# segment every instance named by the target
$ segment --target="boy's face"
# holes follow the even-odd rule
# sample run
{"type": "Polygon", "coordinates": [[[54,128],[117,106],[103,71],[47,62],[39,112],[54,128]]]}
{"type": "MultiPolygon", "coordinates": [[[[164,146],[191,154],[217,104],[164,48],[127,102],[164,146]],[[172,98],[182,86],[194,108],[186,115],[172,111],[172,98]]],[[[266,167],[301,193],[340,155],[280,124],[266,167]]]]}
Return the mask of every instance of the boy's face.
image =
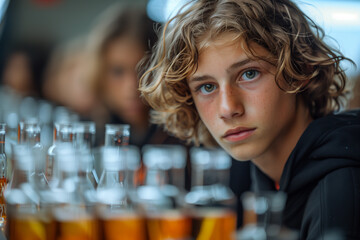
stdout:
{"type": "MultiPolygon", "coordinates": [[[[296,135],[299,116],[299,111],[297,107],[297,99],[295,95],[286,93],[277,86],[274,76],[275,72],[275,67],[269,63],[260,60],[256,61],[249,59],[239,44],[222,44],[231,36],[223,36],[221,41],[213,42],[200,53],[197,71],[187,79],[196,108],[202,120],[216,141],[237,160],[247,160],[264,159],[275,156],[290,144],[296,135]]],[[[269,57],[270,53],[258,45],[252,44],[252,49],[260,56],[269,57]]]]}

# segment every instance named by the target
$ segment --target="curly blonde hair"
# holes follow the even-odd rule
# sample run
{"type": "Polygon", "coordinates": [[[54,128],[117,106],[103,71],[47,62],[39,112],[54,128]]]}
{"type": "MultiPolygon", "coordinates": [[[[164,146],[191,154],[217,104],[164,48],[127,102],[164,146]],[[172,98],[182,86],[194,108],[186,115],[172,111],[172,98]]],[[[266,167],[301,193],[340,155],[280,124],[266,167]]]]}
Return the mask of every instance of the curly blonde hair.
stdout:
{"type": "Polygon", "coordinates": [[[187,82],[187,78],[195,73],[198,65],[199,53],[212,41],[227,33],[231,33],[235,36],[234,41],[238,41],[250,57],[267,61],[276,66],[275,81],[282,90],[291,93],[300,95],[308,108],[312,117],[316,119],[341,108],[345,95],[346,75],[340,65],[341,60],[350,60],[346,58],[337,50],[324,43],[324,32],[290,0],[200,0],[191,2],[188,8],[173,18],[164,26],[160,40],[155,47],[146,71],[140,81],[140,89],[142,95],[154,110],[152,114],[152,122],[163,125],[165,129],[181,139],[191,141],[197,144],[213,145],[215,143],[199,116],[193,101],[187,82]],[[255,43],[263,47],[271,53],[271,58],[264,59],[256,54],[251,48],[251,43],[255,43]]]}

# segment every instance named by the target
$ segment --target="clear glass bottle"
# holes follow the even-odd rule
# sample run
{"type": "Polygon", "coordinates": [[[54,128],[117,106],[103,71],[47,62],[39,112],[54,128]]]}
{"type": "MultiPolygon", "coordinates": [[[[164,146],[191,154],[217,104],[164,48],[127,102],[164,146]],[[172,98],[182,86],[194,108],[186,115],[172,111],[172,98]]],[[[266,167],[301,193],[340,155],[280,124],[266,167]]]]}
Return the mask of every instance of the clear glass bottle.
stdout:
{"type": "Polygon", "coordinates": [[[58,164],[58,183],[56,187],[52,188],[52,192],[55,202],[52,211],[53,220],[56,227],[55,235],[55,239],[75,239],[94,240],[98,239],[98,227],[95,219],[92,205],[87,203],[83,193],[89,193],[85,191],[81,191],[81,181],[79,178],[79,161],[77,161],[78,156],[75,149],[71,143],[67,142],[68,143],[58,143],[56,149],[55,160],[58,164]]]}
{"type": "Polygon", "coordinates": [[[74,138],[73,143],[74,141],[74,146],[78,149],[83,149],[83,148],[91,150],[94,148],[95,144],[95,138],[96,130],[95,123],[90,121],[86,121],[84,122],[76,122],[74,125],[74,138]]]}
{"type": "Polygon", "coordinates": [[[244,210],[244,225],[237,235],[238,239],[251,240],[258,240],[297,239],[298,233],[282,226],[282,214],[286,201],[286,195],[284,192],[266,191],[257,193],[251,192],[245,192],[241,197],[244,210]]]}
{"type": "Polygon", "coordinates": [[[0,228],[3,232],[6,222],[6,207],[5,203],[4,192],[6,188],[7,182],[7,157],[5,151],[5,144],[6,124],[4,123],[0,123],[0,228]]]}
{"type": "Polygon", "coordinates": [[[91,182],[95,189],[97,187],[99,180],[98,176],[94,167],[94,161],[95,161],[93,149],[95,145],[95,135],[96,131],[95,124],[94,122],[78,122],[74,124],[74,140],[73,140],[75,148],[85,155],[87,160],[85,164],[86,166],[86,175],[91,182]]]}
{"type": "Polygon", "coordinates": [[[102,150],[103,170],[97,189],[97,195],[100,202],[108,206],[112,209],[127,208],[129,201],[126,188],[127,186],[127,174],[125,158],[121,153],[118,147],[110,146],[112,147],[104,147],[102,150]]]}
{"type": "Polygon", "coordinates": [[[72,143],[73,141],[73,127],[72,123],[68,122],[58,122],[54,123],[54,134],[53,145],[49,147],[48,152],[47,150],[46,165],[46,178],[51,188],[57,185],[58,183],[58,163],[57,165],[55,156],[57,151],[56,152],[56,147],[58,144],[65,143],[72,143]]]}
{"type": "Polygon", "coordinates": [[[127,145],[129,144],[130,132],[130,125],[126,124],[105,124],[105,146],[122,146],[127,145]]]}
{"type": "Polygon", "coordinates": [[[89,149],[84,148],[82,149],[76,149],[76,153],[77,159],[79,166],[78,177],[79,191],[82,198],[82,201],[88,206],[93,206],[96,202],[96,191],[95,191],[97,184],[96,180],[94,179],[92,170],[94,169],[93,166],[93,157],[91,154],[89,149]]]}
{"type": "Polygon", "coordinates": [[[99,202],[98,215],[100,226],[101,239],[107,240],[116,239],[129,239],[146,240],[145,221],[143,216],[137,207],[135,197],[136,199],[135,193],[136,183],[133,181],[134,173],[139,167],[140,159],[139,149],[134,146],[123,146],[121,147],[105,147],[103,150],[103,158],[104,170],[97,190],[99,202]]]}
{"type": "Polygon", "coordinates": [[[222,150],[218,149],[192,148],[190,152],[192,171],[192,184],[191,191],[187,194],[185,199],[187,204],[189,204],[189,208],[192,219],[192,237],[195,239],[223,240],[234,239],[236,231],[236,215],[235,210],[236,204],[236,200],[234,195],[228,186],[228,181],[229,169],[231,165],[231,159],[229,155],[222,150]]]}
{"type": "Polygon", "coordinates": [[[183,193],[184,179],[184,170],[186,159],[185,149],[180,146],[172,145],[148,145],[143,148],[143,158],[146,169],[146,178],[145,185],[138,188],[139,203],[145,210],[146,214],[147,232],[150,240],[157,239],[189,239],[191,234],[191,220],[186,213],[184,207],[183,193]]]}
{"type": "Polygon", "coordinates": [[[8,239],[16,240],[25,239],[50,239],[51,233],[53,230],[50,220],[39,211],[39,205],[40,199],[38,194],[33,187],[33,181],[32,174],[34,170],[34,161],[32,153],[32,149],[25,145],[19,145],[14,147],[14,167],[12,177],[5,192],[6,201],[7,201],[8,214],[7,233],[8,239]]]}

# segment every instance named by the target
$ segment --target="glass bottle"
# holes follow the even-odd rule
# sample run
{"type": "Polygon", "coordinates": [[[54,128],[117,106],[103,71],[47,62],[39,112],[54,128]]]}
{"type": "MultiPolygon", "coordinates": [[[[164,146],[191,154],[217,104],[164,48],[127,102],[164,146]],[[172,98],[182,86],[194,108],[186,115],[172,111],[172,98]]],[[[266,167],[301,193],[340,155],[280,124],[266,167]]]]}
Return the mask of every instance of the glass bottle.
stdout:
{"type": "Polygon", "coordinates": [[[95,219],[92,205],[88,203],[82,194],[87,192],[81,190],[81,181],[79,178],[79,161],[77,161],[78,156],[75,149],[71,143],[67,142],[65,143],[58,143],[56,149],[55,160],[58,164],[58,183],[55,187],[51,189],[55,202],[52,211],[53,220],[55,225],[55,239],[73,239],[94,240],[98,239],[98,227],[95,219]]]}
{"type": "Polygon", "coordinates": [[[43,148],[47,149],[52,145],[53,135],[53,121],[52,116],[53,118],[53,107],[51,103],[45,100],[39,100],[39,104],[38,115],[39,121],[41,128],[41,144],[45,147],[43,148]]]}
{"type": "Polygon", "coordinates": [[[183,172],[185,165],[186,156],[185,151],[181,146],[161,145],[148,145],[143,148],[143,158],[146,169],[146,176],[145,185],[138,188],[138,193],[140,205],[145,209],[146,213],[147,232],[150,240],[159,239],[189,239],[191,231],[191,220],[184,210],[183,192],[184,180],[183,172]]]}
{"type": "Polygon", "coordinates": [[[72,123],[68,122],[58,122],[54,123],[54,134],[53,145],[49,147],[48,152],[47,150],[46,165],[46,178],[48,182],[50,187],[55,187],[58,183],[58,165],[56,162],[55,156],[57,151],[56,152],[56,147],[58,144],[65,143],[72,143],[73,141],[73,127],[72,123]]]}
{"type": "Polygon", "coordinates": [[[4,196],[4,192],[6,188],[7,180],[7,157],[5,151],[5,144],[6,124],[4,123],[0,123],[0,228],[3,232],[6,222],[6,208],[4,196]]]}
{"type": "Polygon", "coordinates": [[[127,145],[129,144],[130,132],[130,125],[126,124],[105,124],[105,146],[122,146],[127,145]]]}
{"type": "Polygon", "coordinates": [[[25,145],[19,145],[14,147],[14,167],[12,177],[6,190],[5,194],[8,210],[8,216],[7,231],[8,239],[16,240],[25,239],[47,239],[51,234],[53,230],[51,226],[50,220],[40,213],[38,208],[40,199],[39,196],[33,187],[33,179],[31,175],[34,170],[34,161],[32,153],[32,149],[25,145]]]}
{"type": "Polygon", "coordinates": [[[86,205],[91,207],[95,204],[96,200],[96,198],[95,191],[97,182],[95,180],[93,176],[92,170],[94,169],[93,166],[93,157],[91,154],[89,149],[84,148],[82,149],[76,149],[76,155],[78,162],[79,166],[78,175],[78,182],[79,192],[81,196],[82,200],[86,205]]]}
{"type": "Polygon", "coordinates": [[[285,192],[266,191],[257,193],[251,192],[245,192],[241,197],[244,210],[244,225],[237,235],[238,239],[251,240],[293,239],[297,239],[297,232],[283,227],[282,224],[282,214],[286,201],[286,196],[285,192]]]}
{"type": "Polygon", "coordinates": [[[228,181],[229,169],[231,165],[231,158],[223,150],[217,149],[192,148],[190,152],[192,171],[192,182],[191,191],[187,194],[185,199],[187,204],[189,204],[189,208],[192,219],[192,237],[196,239],[223,240],[234,239],[236,230],[236,215],[235,210],[236,204],[236,200],[234,195],[228,186],[228,181]]]}
{"type": "Polygon", "coordinates": [[[107,205],[112,209],[123,208],[127,208],[128,203],[128,199],[126,189],[127,184],[126,181],[126,175],[127,177],[125,158],[121,153],[120,148],[112,146],[110,147],[105,147],[102,149],[103,171],[98,185],[97,192],[98,198],[100,202],[107,205]]]}
{"type": "Polygon", "coordinates": [[[101,235],[100,233],[101,239],[107,240],[118,239],[132,239],[143,240],[147,239],[145,229],[145,221],[143,216],[135,204],[136,200],[135,191],[136,185],[134,181],[133,182],[134,172],[139,168],[140,158],[139,148],[133,146],[124,146],[120,147],[103,147],[103,158],[104,170],[97,190],[99,202],[99,211],[98,209],[101,235]]]}
{"type": "Polygon", "coordinates": [[[95,136],[96,132],[95,123],[90,121],[86,121],[84,122],[76,122],[74,125],[74,138],[73,143],[74,141],[74,145],[77,149],[81,149],[83,148],[91,150],[94,148],[95,142],[95,136]]]}
{"type": "Polygon", "coordinates": [[[94,167],[94,155],[93,150],[95,143],[95,134],[96,130],[94,122],[78,122],[74,124],[74,140],[73,140],[75,148],[85,155],[87,160],[85,164],[86,166],[86,175],[87,177],[91,182],[95,189],[96,188],[99,181],[98,176],[94,167]]]}

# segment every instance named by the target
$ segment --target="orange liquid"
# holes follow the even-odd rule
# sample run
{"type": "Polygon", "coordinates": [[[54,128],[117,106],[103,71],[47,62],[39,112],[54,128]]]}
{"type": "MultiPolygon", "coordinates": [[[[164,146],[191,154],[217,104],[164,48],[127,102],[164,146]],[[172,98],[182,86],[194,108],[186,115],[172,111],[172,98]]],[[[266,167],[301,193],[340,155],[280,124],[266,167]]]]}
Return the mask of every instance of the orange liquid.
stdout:
{"type": "Polygon", "coordinates": [[[255,210],[246,210],[245,208],[243,215],[243,226],[250,225],[256,225],[257,221],[257,217],[255,212],[253,211],[255,210]]]}
{"type": "Polygon", "coordinates": [[[189,239],[191,235],[191,219],[178,211],[167,211],[159,214],[155,215],[148,216],[146,226],[147,224],[147,229],[149,240],[155,240],[178,239],[189,239]]]}
{"type": "Polygon", "coordinates": [[[9,218],[8,227],[8,239],[15,240],[53,240],[54,229],[54,225],[53,225],[48,221],[39,217],[31,216],[24,216],[18,215],[11,218],[9,218]]]}
{"type": "Polygon", "coordinates": [[[82,212],[72,212],[68,210],[57,209],[54,216],[55,234],[55,240],[98,240],[98,226],[96,220],[82,212]]]}
{"type": "Polygon", "coordinates": [[[4,196],[4,192],[6,188],[7,180],[7,179],[3,177],[1,178],[0,179],[0,222],[5,222],[6,220],[6,204],[4,196]]]}
{"type": "Polygon", "coordinates": [[[99,239],[106,240],[122,240],[126,239],[137,240],[146,240],[145,221],[142,217],[135,214],[124,214],[120,215],[115,215],[106,217],[106,219],[100,219],[100,228],[101,234],[99,239]]]}
{"type": "Polygon", "coordinates": [[[196,212],[193,216],[192,221],[192,238],[198,240],[235,240],[236,224],[236,214],[229,210],[200,209],[202,210],[196,212]]]}

